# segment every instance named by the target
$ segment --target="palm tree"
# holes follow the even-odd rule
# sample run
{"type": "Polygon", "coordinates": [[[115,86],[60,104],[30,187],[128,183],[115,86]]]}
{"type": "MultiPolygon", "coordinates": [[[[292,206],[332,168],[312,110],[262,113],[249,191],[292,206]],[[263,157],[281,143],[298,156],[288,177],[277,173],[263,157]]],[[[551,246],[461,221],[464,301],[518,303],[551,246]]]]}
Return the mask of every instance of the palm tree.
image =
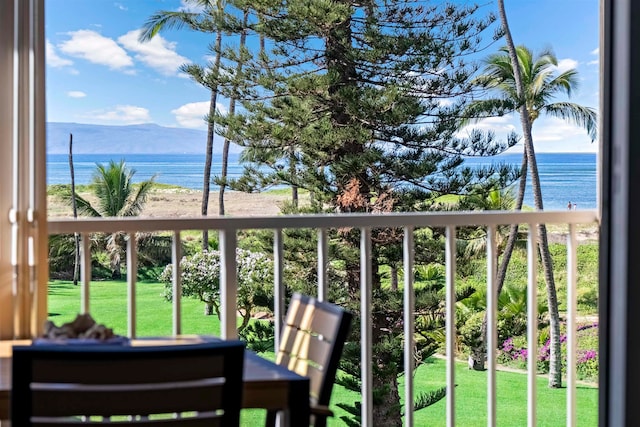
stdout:
{"type": "MultiPolygon", "coordinates": [[[[108,166],[97,164],[93,177],[91,187],[96,199],[95,204],[76,194],[75,201],[79,213],[91,217],[127,217],[139,215],[143,208],[149,192],[154,184],[155,176],[134,186],[132,180],[136,170],[128,168],[123,160],[117,163],[111,159],[108,166]]],[[[112,234],[107,238],[106,247],[110,257],[110,264],[112,272],[112,278],[117,279],[121,278],[120,265],[124,235],[118,232],[112,234]]],[[[69,196],[70,201],[74,198],[69,196]]]]}
{"type": "MultiPolygon", "coordinates": [[[[208,72],[200,74],[191,74],[192,78],[210,90],[210,101],[207,130],[207,138],[203,182],[203,189],[201,209],[201,214],[207,217],[209,201],[215,125],[214,121],[218,92],[218,85],[213,83],[220,70],[222,43],[222,37],[223,33],[219,26],[226,2],[222,0],[184,0],[185,5],[193,8],[177,11],[160,11],[150,17],[145,24],[140,35],[140,40],[148,41],[164,29],[178,29],[186,27],[199,32],[216,34],[213,50],[217,53],[213,62],[210,66],[208,72]]],[[[202,246],[203,250],[208,250],[208,230],[203,230],[202,246]]],[[[183,71],[188,71],[188,66],[183,66],[183,71]]]]}
{"type": "MultiPolygon", "coordinates": [[[[597,117],[594,109],[569,102],[551,102],[558,94],[563,93],[570,97],[573,90],[578,86],[577,71],[573,69],[557,73],[557,58],[549,49],[535,56],[524,46],[515,47],[509,29],[503,0],[498,0],[499,12],[507,43],[498,53],[490,56],[486,61],[485,72],[475,81],[478,85],[497,94],[496,98],[474,101],[464,115],[469,118],[465,122],[491,116],[502,115],[518,111],[524,135],[524,150],[521,181],[517,198],[516,209],[521,209],[526,185],[526,171],[530,169],[535,208],[543,211],[543,203],[532,135],[532,127],[535,120],[543,114],[563,119],[585,128],[593,141],[597,134],[597,117]]],[[[538,225],[539,247],[546,284],[551,328],[551,349],[549,387],[561,387],[560,322],[555,284],[545,225],[538,225]]],[[[499,294],[503,286],[506,270],[516,241],[518,226],[513,225],[497,276],[499,294]]]]}
{"type": "MultiPolygon", "coordinates": [[[[452,210],[459,211],[474,210],[491,211],[504,211],[513,210],[516,205],[516,197],[512,186],[505,189],[494,188],[483,194],[472,194],[461,198],[457,204],[452,207],[452,210]]],[[[486,254],[486,229],[479,230],[469,226],[468,237],[465,229],[461,228],[459,232],[462,238],[466,241],[464,245],[464,257],[468,259],[475,258],[482,254],[486,254]]],[[[508,230],[507,226],[502,225],[497,227],[496,234],[498,250],[504,248],[507,240],[508,230]]]]}

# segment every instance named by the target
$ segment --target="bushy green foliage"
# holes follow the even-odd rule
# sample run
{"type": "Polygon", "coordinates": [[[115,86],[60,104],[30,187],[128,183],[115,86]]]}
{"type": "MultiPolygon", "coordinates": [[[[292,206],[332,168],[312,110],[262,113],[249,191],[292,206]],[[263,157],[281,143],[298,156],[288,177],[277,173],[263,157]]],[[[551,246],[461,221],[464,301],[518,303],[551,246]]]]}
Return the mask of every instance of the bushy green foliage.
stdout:
{"type": "MultiPolygon", "coordinates": [[[[578,326],[576,336],[577,347],[576,364],[578,379],[589,381],[597,381],[599,366],[598,343],[598,323],[586,323],[578,326]]],[[[528,352],[526,336],[521,335],[507,338],[501,344],[498,357],[498,362],[511,366],[524,369],[527,365],[528,352]]],[[[540,332],[539,337],[537,360],[538,372],[543,373],[549,373],[549,338],[548,329],[546,328],[540,332]]],[[[563,334],[560,338],[561,344],[563,373],[566,374],[567,365],[566,324],[562,325],[563,334]]]]}
{"type": "MultiPolygon", "coordinates": [[[[243,321],[238,328],[239,333],[246,328],[253,313],[259,307],[271,307],[273,299],[273,261],[263,253],[253,252],[238,248],[236,252],[238,294],[237,292],[237,305],[243,321]]],[[[220,253],[216,250],[198,252],[192,255],[183,257],[180,264],[181,268],[182,296],[196,298],[205,303],[205,315],[216,313],[220,318],[220,253]]],[[[162,273],[160,279],[165,284],[164,297],[169,301],[173,299],[173,288],[172,284],[173,264],[168,264],[162,273]]]]}

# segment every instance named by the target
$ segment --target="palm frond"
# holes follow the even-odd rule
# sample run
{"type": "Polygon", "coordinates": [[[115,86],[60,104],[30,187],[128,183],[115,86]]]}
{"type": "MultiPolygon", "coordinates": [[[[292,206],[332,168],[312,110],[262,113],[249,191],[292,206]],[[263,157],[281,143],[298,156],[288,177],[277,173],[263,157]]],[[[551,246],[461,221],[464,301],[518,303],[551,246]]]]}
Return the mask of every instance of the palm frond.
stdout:
{"type": "Polygon", "coordinates": [[[415,411],[425,408],[434,404],[446,397],[446,387],[443,387],[436,390],[428,392],[423,392],[418,395],[415,400],[414,407],[415,411]]]}
{"type": "Polygon", "coordinates": [[[471,102],[463,112],[460,127],[463,127],[471,123],[476,123],[481,120],[486,118],[502,116],[513,112],[517,107],[513,101],[509,99],[499,99],[496,98],[492,99],[479,100],[471,102]]]}
{"type": "MultiPolygon", "coordinates": [[[[94,208],[89,201],[85,199],[76,193],[76,207],[79,214],[88,216],[93,217],[102,217],[101,213],[94,208]]],[[[72,202],[69,195],[68,201],[71,205],[72,202]]]]}
{"type": "Polygon", "coordinates": [[[155,182],[156,174],[148,180],[144,181],[139,184],[138,189],[136,193],[133,198],[129,202],[124,205],[120,216],[135,216],[139,215],[143,208],[148,196],[148,194],[152,188],[155,182]]]}
{"type": "Polygon", "coordinates": [[[160,11],[150,17],[143,26],[139,36],[139,41],[144,42],[150,40],[163,30],[177,29],[181,29],[187,26],[192,27],[196,21],[197,14],[188,12],[178,11],[160,11]]]}
{"type": "Polygon", "coordinates": [[[597,138],[597,113],[592,107],[585,107],[578,104],[567,102],[559,102],[544,106],[543,111],[550,115],[573,123],[578,126],[586,129],[590,137],[592,142],[597,138]]]}

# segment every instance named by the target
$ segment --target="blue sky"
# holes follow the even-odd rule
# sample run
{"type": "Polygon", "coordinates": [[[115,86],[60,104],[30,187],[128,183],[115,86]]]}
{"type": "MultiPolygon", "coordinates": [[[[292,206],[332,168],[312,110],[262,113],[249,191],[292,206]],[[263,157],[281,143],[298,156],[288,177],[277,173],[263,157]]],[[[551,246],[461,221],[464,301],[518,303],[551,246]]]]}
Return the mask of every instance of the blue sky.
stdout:
{"type": "MultiPolygon", "coordinates": [[[[211,58],[207,48],[214,37],[185,30],[165,32],[145,44],[137,42],[137,33],[148,17],[159,10],[176,10],[184,6],[180,0],[46,0],[47,76],[47,121],[118,125],[154,123],[164,126],[205,129],[203,118],[208,109],[208,92],[180,73],[179,65],[190,62],[203,64],[211,58]]],[[[515,43],[526,45],[535,51],[552,48],[559,60],[559,68],[577,68],[581,84],[570,100],[597,109],[599,93],[598,42],[599,0],[506,0],[505,4],[515,43]]],[[[534,125],[534,139],[537,152],[597,152],[598,142],[591,143],[585,131],[556,119],[540,118],[534,125]]],[[[516,117],[492,118],[476,125],[483,129],[493,129],[499,136],[510,130],[519,131],[519,123],[516,117]]],[[[227,109],[223,101],[218,108],[227,109]]]]}

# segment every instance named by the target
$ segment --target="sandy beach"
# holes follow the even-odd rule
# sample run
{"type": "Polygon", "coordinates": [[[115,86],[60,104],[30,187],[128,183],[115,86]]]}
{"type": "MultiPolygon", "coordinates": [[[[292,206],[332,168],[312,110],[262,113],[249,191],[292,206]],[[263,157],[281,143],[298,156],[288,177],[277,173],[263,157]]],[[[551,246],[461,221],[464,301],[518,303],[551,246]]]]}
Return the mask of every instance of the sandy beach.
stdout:
{"type": "MultiPolygon", "coordinates": [[[[140,217],[192,217],[201,215],[202,192],[197,190],[181,189],[155,189],[150,194],[140,217]]],[[[272,216],[280,213],[280,206],[284,202],[291,197],[285,194],[260,193],[225,192],[225,212],[227,216],[272,216]]],[[[54,196],[48,196],[48,216],[53,218],[72,217],[72,209],[67,203],[54,196]]],[[[219,193],[215,191],[210,193],[209,206],[209,215],[213,216],[218,214],[218,203],[219,193]]],[[[79,193],[83,197],[92,201],[92,195],[88,193],[79,193]]]]}
{"type": "MultiPolygon", "coordinates": [[[[150,194],[141,217],[153,218],[164,217],[195,217],[200,216],[202,199],[202,192],[197,190],[170,188],[168,189],[154,189],[150,194]]],[[[270,216],[279,215],[282,204],[290,199],[290,195],[285,193],[247,193],[233,191],[225,193],[225,204],[226,216],[270,216]]],[[[55,196],[48,196],[48,214],[50,218],[72,217],[72,211],[69,205],[55,196]]],[[[594,241],[598,240],[598,228],[594,223],[577,227],[577,239],[581,242],[594,241]]],[[[567,231],[567,226],[548,225],[548,235],[550,243],[562,243],[566,241],[567,231]]],[[[210,194],[209,207],[209,216],[218,216],[218,201],[219,193],[215,191],[210,194]]],[[[79,193],[91,201],[93,196],[89,193],[79,193]]]]}

